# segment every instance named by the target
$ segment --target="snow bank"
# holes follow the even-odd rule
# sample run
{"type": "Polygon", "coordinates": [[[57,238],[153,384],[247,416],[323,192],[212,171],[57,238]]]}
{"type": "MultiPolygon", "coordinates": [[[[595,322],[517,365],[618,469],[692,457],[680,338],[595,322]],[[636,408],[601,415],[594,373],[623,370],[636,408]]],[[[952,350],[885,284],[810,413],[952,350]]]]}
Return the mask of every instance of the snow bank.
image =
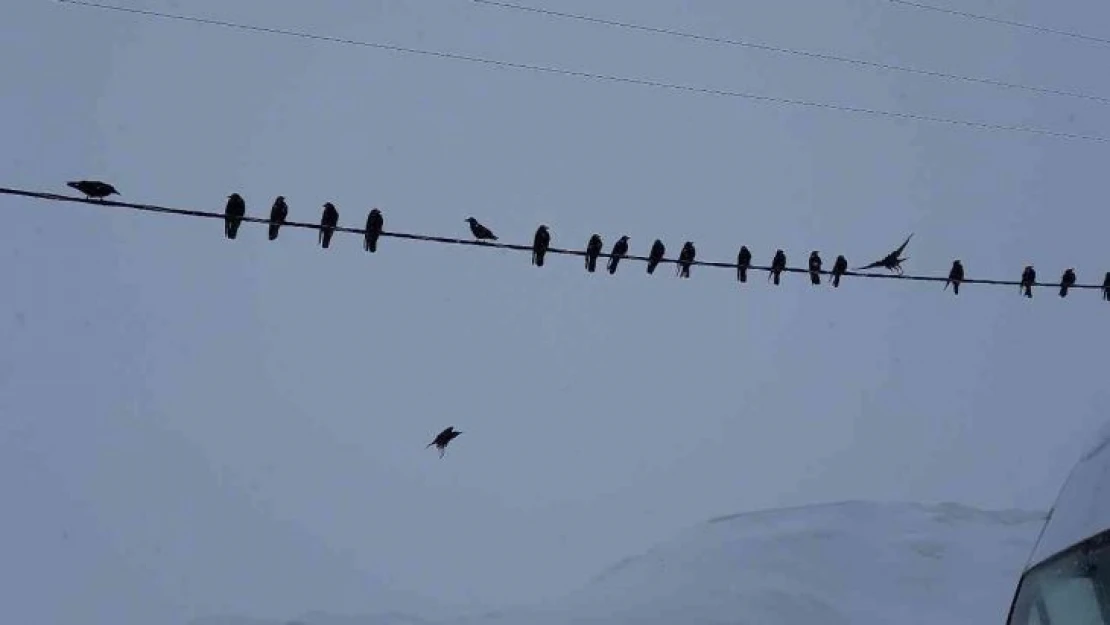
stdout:
{"type": "MultiPolygon", "coordinates": [[[[927,505],[848,502],[720,517],[696,527],[646,553],[618,563],[566,598],[530,609],[456,619],[449,622],[473,625],[517,624],[534,625],[562,623],[790,625],[799,624],[975,624],[1003,622],[1018,577],[1046,515],[1020,511],[983,511],[956,504],[927,505]]],[[[383,625],[415,622],[402,617],[377,616],[365,619],[345,618],[342,625],[383,625]]],[[[334,621],[310,614],[297,620],[305,625],[331,625],[334,621]]],[[[255,625],[250,621],[207,621],[202,625],[255,625]]]]}

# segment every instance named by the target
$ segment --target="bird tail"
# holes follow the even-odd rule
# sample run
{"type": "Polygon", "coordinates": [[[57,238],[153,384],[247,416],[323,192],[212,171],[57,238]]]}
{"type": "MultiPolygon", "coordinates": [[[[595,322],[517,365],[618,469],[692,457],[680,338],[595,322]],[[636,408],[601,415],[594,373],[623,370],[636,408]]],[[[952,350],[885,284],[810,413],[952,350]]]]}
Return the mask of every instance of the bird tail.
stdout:
{"type": "Polygon", "coordinates": [[[839,287],[840,279],[840,275],[838,274],[834,274],[832,278],[832,285],[835,289],[839,287]]]}
{"type": "Polygon", "coordinates": [[[775,285],[779,285],[780,283],[780,275],[778,272],[774,272],[773,277],[773,281],[775,285]]]}
{"type": "Polygon", "coordinates": [[[1063,298],[1067,296],[1068,287],[1063,285],[1060,288],[1059,293],[1059,297],[1063,298]]]}
{"type": "Polygon", "coordinates": [[[647,268],[646,270],[649,275],[653,274],[658,263],[658,261],[649,260],[647,264],[647,268]]]}
{"type": "Polygon", "coordinates": [[[615,274],[616,269],[619,262],[619,259],[615,257],[611,257],[607,265],[607,269],[609,274],[611,275],[615,274]]]}
{"type": "Polygon", "coordinates": [[[593,273],[596,269],[596,265],[597,257],[595,256],[588,256],[586,264],[587,264],[587,271],[593,273]]]}
{"type": "Polygon", "coordinates": [[[279,229],[279,225],[275,224],[271,224],[269,228],[269,232],[268,236],[269,240],[273,241],[278,237],[279,229]]]}
{"type": "Polygon", "coordinates": [[[739,281],[743,283],[747,282],[747,268],[742,267],[738,269],[738,277],[739,281]]]}
{"type": "Polygon", "coordinates": [[[811,279],[811,283],[814,285],[819,285],[820,283],[820,277],[819,273],[814,272],[810,274],[811,279]]]}

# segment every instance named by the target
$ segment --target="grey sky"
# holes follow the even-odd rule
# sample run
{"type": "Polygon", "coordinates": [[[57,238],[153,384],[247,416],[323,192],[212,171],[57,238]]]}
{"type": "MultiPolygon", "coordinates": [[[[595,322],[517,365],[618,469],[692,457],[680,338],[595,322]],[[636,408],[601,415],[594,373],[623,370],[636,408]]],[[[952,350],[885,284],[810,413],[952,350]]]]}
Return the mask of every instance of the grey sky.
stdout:
{"type": "MultiPolygon", "coordinates": [[[[14,610],[54,622],[101,621],[124,614],[179,619],[225,610],[277,616],[314,608],[361,610],[419,593],[448,603],[501,605],[559,595],[613,562],[716,514],[840,499],[951,500],[988,507],[1046,508],[1106,404],[1107,305],[1090,291],[1061,300],[1045,289],[1028,303],[1014,290],[970,286],[956,299],[936,286],[849,279],[835,292],[792,274],[774,291],[760,274],[741,290],[728,271],[697,268],[688,282],[626,266],[614,277],[585,274],[578,259],[555,257],[540,271],[522,254],[384,240],[373,257],[349,234],[322,252],[309,231],[290,230],[273,244],[256,224],[229,243],[219,223],[4,198],[0,266],[6,304],[0,322],[0,476],[5,502],[0,586],[13,590],[14,610]],[[441,461],[422,447],[446,424],[465,431],[441,461]]],[[[251,214],[265,214],[277,193],[288,197],[292,218],[316,221],[323,201],[335,201],[343,225],[360,226],[371,206],[382,208],[389,229],[463,236],[472,214],[506,240],[528,243],[538,222],[550,224],[555,245],[582,246],[595,230],[610,244],[623,233],[640,254],[659,236],[673,253],[689,238],[704,259],[731,260],[742,242],[765,264],[778,246],[799,266],[812,248],[860,265],[914,233],[907,270],[942,274],[958,256],[971,276],[1016,278],[1029,262],[1048,280],[1073,265],[1086,283],[1106,272],[1105,145],[862,117],[529,73],[117,14],[35,0],[13,0],[0,27],[8,70],[0,120],[6,147],[4,185],[65,191],[64,181],[87,177],[112,181],[127,199],[218,210],[232,190],[244,194],[251,214]]],[[[861,106],[1106,135],[1105,105],[839,66],[511,13],[462,1],[150,2],[134,6],[562,67],[861,106]]],[[[1110,83],[1098,77],[1110,50],[866,0],[575,1],[532,5],[1108,96],[1110,83]]],[[[1094,0],[1057,3],[975,1],[964,8],[1095,34],[1110,12],[1094,0]]]]}

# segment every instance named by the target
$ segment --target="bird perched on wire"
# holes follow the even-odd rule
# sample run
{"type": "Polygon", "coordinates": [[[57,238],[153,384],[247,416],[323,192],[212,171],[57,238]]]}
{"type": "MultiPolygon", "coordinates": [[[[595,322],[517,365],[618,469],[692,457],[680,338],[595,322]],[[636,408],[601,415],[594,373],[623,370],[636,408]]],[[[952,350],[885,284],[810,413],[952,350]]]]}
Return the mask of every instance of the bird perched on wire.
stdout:
{"type": "Polygon", "coordinates": [[[478,240],[498,240],[498,237],[492,233],[490,229],[480,223],[474,217],[468,217],[465,221],[469,223],[472,234],[478,240]]]}
{"type": "Polygon", "coordinates": [[[778,249],[773,257],[769,279],[773,279],[774,285],[779,285],[781,272],[786,269],[787,261],[786,256],[783,250],[778,249]]]}
{"type": "Polygon", "coordinates": [[[596,269],[596,264],[598,257],[602,250],[603,246],[603,242],[600,236],[595,233],[589,239],[586,247],[585,256],[585,267],[587,271],[593,273],[596,269]]]}
{"type": "Polygon", "coordinates": [[[1031,265],[1027,265],[1024,269],[1021,276],[1020,288],[1024,296],[1028,298],[1033,298],[1032,288],[1036,281],[1036,273],[1034,267],[1031,265]]]}
{"type": "Polygon", "coordinates": [[[848,269],[848,262],[845,256],[839,254],[835,262],[832,271],[832,285],[835,289],[839,287],[840,279],[848,269]]]}
{"type": "Polygon", "coordinates": [[[232,193],[228,198],[225,208],[225,236],[229,239],[235,239],[243,217],[245,217],[246,210],[245,201],[238,193],[232,193]]]}
{"type": "Polygon", "coordinates": [[[1105,274],[1103,285],[1102,283],[1102,296],[1105,301],[1110,301],[1110,271],[1105,274]]]}
{"type": "Polygon", "coordinates": [[[696,255],[696,250],[694,244],[690,241],[686,241],[680,251],[678,259],[676,275],[683,278],[689,278],[691,266],[695,259],[696,255]]]}
{"type": "Polygon", "coordinates": [[[339,215],[335,206],[331,202],[327,202],[323,205],[323,209],[320,226],[321,225],[318,238],[320,243],[323,248],[328,248],[338,222],[339,215]]]}
{"type": "Polygon", "coordinates": [[[102,200],[111,195],[119,195],[118,191],[110,184],[96,180],[67,181],[66,185],[80,192],[86,196],[86,199],[97,199],[102,200]]]}
{"type": "Polygon", "coordinates": [[[737,259],[737,280],[743,283],[747,281],[747,272],[752,260],[752,255],[750,251],[746,246],[742,245],[739,251],[737,259]]]}
{"type": "Polygon", "coordinates": [[[607,265],[607,270],[610,275],[614,275],[621,259],[627,254],[629,247],[628,243],[629,239],[628,235],[623,235],[613,245],[607,265]]]}
{"type": "Polygon", "coordinates": [[[808,261],[808,267],[810,279],[812,285],[819,285],[821,281],[820,278],[820,274],[822,267],[822,260],[819,255],[819,252],[815,250],[811,252],[808,261]]]}
{"type": "Polygon", "coordinates": [[[900,264],[909,259],[900,257],[914,233],[911,233],[903,243],[898,248],[881,259],[856,270],[863,270],[880,267],[897,272],[900,276],[903,272],[900,264]]]}
{"type": "Polygon", "coordinates": [[[543,267],[545,256],[550,246],[551,238],[547,225],[540,225],[535,232],[532,253],[532,264],[539,267],[543,267]]]}
{"type": "Polygon", "coordinates": [[[439,433],[426,447],[427,448],[434,446],[438,448],[440,458],[443,458],[446,447],[451,441],[463,432],[455,430],[452,425],[439,433]]]}
{"type": "Polygon", "coordinates": [[[381,235],[384,225],[384,218],[381,212],[378,208],[373,208],[368,214],[364,236],[364,249],[369,252],[376,252],[378,239],[381,235]]]}
{"type": "Polygon", "coordinates": [[[949,284],[953,285],[954,294],[958,295],[960,283],[964,280],[964,268],[960,260],[954,260],[943,290],[947,290],[949,284]]]}
{"type": "Polygon", "coordinates": [[[1059,296],[1062,298],[1066,297],[1069,288],[1075,285],[1077,279],[1074,268],[1069,268],[1062,274],[1061,283],[1059,291],[1059,296]]]}
{"type": "Polygon", "coordinates": [[[272,206],[269,223],[268,234],[268,238],[271,242],[278,237],[280,228],[286,221],[288,214],[288,208],[284,196],[278,195],[272,206]]]}
{"type": "Polygon", "coordinates": [[[651,248],[648,258],[646,271],[649,275],[653,274],[657,266],[663,259],[665,252],[665,247],[662,241],[656,238],[651,248]]]}

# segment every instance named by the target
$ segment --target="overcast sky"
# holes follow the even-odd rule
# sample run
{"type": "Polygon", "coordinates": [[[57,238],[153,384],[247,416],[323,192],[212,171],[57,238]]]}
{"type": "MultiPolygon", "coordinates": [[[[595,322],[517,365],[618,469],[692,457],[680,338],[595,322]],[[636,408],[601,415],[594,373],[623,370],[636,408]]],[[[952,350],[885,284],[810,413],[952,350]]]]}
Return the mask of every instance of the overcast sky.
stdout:
{"type": "MultiPolygon", "coordinates": [[[[1109,305],[1087,290],[1061,300],[1046,288],[1028,302],[1013,288],[967,286],[956,299],[937,284],[847,279],[837,291],[791,274],[774,290],[760,273],[741,288],[728,270],[696,268],[688,281],[629,262],[614,276],[585,273],[578,258],[558,257],[536,270],[526,254],[384,239],[373,256],[350,234],[321,251],[312,231],[287,229],[275,243],[255,224],[227,242],[219,222],[2,197],[0,347],[0,587],[21,622],[177,622],[218,611],[282,617],[308,609],[364,611],[434,600],[450,607],[530,602],[569,591],[606,566],[714,515],[842,499],[953,501],[985,507],[1047,508],[1091,430],[1105,419],[1109,305]],[[442,460],[423,446],[447,424],[465,431],[442,460]]],[[[1029,262],[1049,281],[1072,265],[1083,282],[1100,282],[1107,268],[1106,145],[879,118],[571,78],[102,11],[41,0],[11,0],[0,23],[6,86],[0,106],[4,185],[66,193],[65,181],[92,177],[115,183],[126,200],[221,211],[230,192],[242,193],[252,215],[266,215],[276,194],[286,195],[293,219],[317,221],[323,201],[337,204],[342,225],[361,226],[372,205],[383,209],[387,229],[464,237],[472,214],[509,242],[529,243],[537,223],[548,223],[556,245],[582,247],[594,231],[609,245],[623,233],[641,255],[660,236],[673,254],[690,239],[702,258],[731,262],[743,243],[765,264],[780,246],[795,267],[815,248],[830,262],[841,252],[856,266],[878,258],[913,231],[906,270],[943,275],[958,256],[971,277],[1017,278],[1029,262]]],[[[852,67],[517,13],[460,0],[119,1],[128,5],[399,45],[838,104],[1107,135],[1107,105],[852,67]]],[[[866,0],[524,1],[541,6],[720,36],[1108,96],[1110,48],[866,0]]],[[[971,0],[951,6],[1099,35],[1110,9],[1098,1],[971,0]]]]}

